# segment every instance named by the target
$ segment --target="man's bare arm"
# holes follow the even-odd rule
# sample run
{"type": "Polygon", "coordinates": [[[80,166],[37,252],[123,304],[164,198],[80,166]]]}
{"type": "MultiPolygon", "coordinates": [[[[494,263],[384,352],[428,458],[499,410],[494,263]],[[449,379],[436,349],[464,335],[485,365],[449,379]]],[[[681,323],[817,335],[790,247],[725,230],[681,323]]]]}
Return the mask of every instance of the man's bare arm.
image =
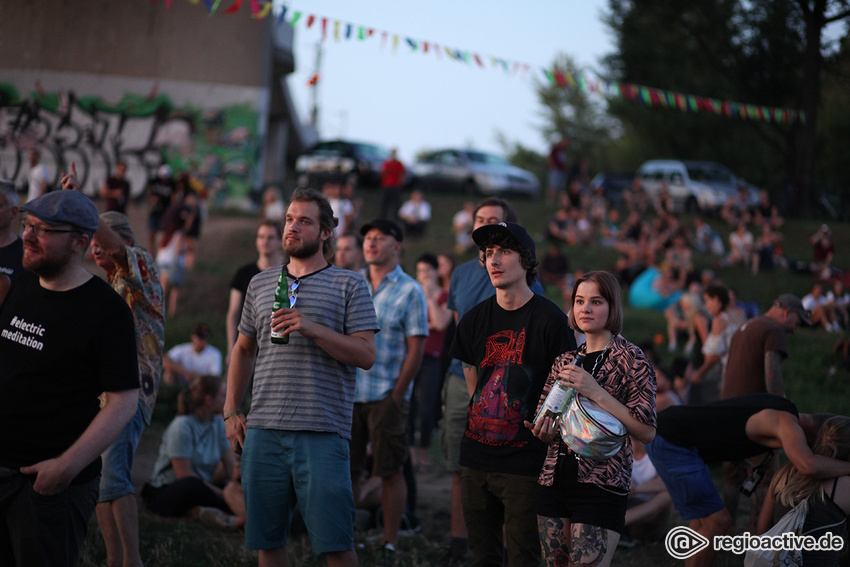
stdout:
{"type": "Polygon", "coordinates": [[[410,384],[414,379],[420,368],[424,352],[425,336],[412,336],[406,338],[406,355],[401,367],[399,375],[392,393],[392,395],[397,405],[400,405],[410,384]]]}
{"type": "Polygon", "coordinates": [[[243,401],[252,376],[257,349],[257,341],[240,333],[232,350],[227,374],[226,397],[223,409],[223,415],[227,417],[225,421],[225,431],[234,452],[241,454],[246,432],[246,419],[241,414],[237,413],[243,401]]]}
{"type": "Polygon", "coordinates": [[[66,489],[70,483],[83,469],[97,458],[115,439],[135,413],[138,403],[138,389],[106,393],[106,404],[98,413],[80,437],[60,456],[21,468],[22,474],[37,474],[36,480],[33,486],[36,492],[46,495],[55,494],[66,489]]]}
{"type": "Polygon", "coordinates": [[[777,351],[767,351],[764,356],[765,378],[767,392],[778,395],[784,396],[784,384],[781,369],[782,355],[777,351]]]}

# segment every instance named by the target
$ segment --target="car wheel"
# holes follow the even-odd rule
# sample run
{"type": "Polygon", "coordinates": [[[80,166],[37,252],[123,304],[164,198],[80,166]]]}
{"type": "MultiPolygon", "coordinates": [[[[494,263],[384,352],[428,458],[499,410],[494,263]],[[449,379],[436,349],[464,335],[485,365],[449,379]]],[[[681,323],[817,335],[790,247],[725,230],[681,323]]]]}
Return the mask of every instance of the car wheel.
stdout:
{"type": "Polygon", "coordinates": [[[685,205],[685,209],[687,213],[692,214],[696,214],[700,212],[700,208],[698,202],[694,196],[690,196],[687,200],[685,205]]]}
{"type": "Polygon", "coordinates": [[[478,186],[474,180],[470,179],[465,182],[462,187],[462,191],[465,196],[471,197],[475,196],[478,192],[478,186]]]}

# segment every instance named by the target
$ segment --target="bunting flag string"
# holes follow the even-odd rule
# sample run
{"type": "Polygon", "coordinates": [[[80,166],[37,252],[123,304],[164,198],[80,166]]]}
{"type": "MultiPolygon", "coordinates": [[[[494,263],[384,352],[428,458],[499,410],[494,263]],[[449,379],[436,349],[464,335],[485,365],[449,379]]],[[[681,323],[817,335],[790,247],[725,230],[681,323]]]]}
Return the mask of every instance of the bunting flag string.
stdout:
{"type": "MultiPolygon", "coordinates": [[[[562,70],[537,67],[522,62],[441,45],[429,40],[418,39],[387,31],[380,30],[380,49],[384,49],[390,40],[393,54],[398,52],[400,44],[406,45],[410,52],[428,55],[433,52],[438,59],[442,59],[444,55],[449,59],[482,69],[489,69],[484,61],[490,60],[489,68],[499,69],[508,74],[528,77],[532,69],[539,69],[539,77],[550,84],[567,89],[578,89],[588,94],[594,94],[610,99],[616,99],[639,103],[649,107],[659,107],[694,113],[704,112],[724,117],[784,124],[797,122],[806,123],[805,111],[787,108],[779,108],[681,93],[657,88],[605,80],[586,72],[572,74],[562,70]]],[[[286,24],[295,27],[303,21],[305,29],[311,29],[320,19],[320,34],[323,42],[331,34],[336,42],[355,40],[364,41],[377,35],[375,28],[308,13],[303,20],[303,11],[291,10],[284,4],[276,19],[275,26],[286,24]],[[330,22],[332,30],[327,29],[330,22]]],[[[272,14],[272,0],[250,0],[251,17],[259,21],[272,14]]],[[[204,0],[208,14],[212,16],[218,10],[221,0],[204,0]]],[[[232,4],[224,10],[225,14],[239,13],[244,0],[233,0],[232,4]]],[[[170,8],[172,0],[166,0],[166,9],[170,8]]],[[[196,5],[199,0],[187,0],[196,5]]]]}

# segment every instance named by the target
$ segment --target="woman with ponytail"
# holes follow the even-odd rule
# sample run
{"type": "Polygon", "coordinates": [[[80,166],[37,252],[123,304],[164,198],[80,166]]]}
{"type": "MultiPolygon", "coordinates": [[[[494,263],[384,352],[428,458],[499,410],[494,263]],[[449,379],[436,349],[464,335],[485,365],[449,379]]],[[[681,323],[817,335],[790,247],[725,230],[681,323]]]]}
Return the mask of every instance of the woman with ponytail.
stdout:
{"type": "Polygon", "coordinates": [[[227,528],[238,528],[245,523],[245,505],[235,456],[226,437],[222,411],[226,393],[224,380],[217,376],[203,376],[193,382],[190,390],[182,392],[178,401],[178,415],[169,425],[164,433],[151,482],[145,489],[143,496],[149,508],[156,513],[165,516],[182,516],[188,514],[205,522],[227,528]]]}

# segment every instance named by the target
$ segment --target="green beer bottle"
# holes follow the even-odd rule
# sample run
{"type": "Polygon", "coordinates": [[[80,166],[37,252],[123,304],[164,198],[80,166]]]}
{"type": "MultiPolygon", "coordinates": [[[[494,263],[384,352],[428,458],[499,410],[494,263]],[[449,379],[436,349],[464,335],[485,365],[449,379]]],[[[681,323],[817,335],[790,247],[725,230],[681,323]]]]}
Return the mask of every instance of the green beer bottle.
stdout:
{"type": "MultiPolygon", "coordinates": [[[[282,267],[275,293],[275,297],[273,305],[273,313],[282,308],[290,308],[290,303],[288,289],[288,281],[285,270],[282,267]]],[[[289,336],[273,329],[271,332],[271,342],[275,344],[288,344],[289,340],[289,336]]]]}

